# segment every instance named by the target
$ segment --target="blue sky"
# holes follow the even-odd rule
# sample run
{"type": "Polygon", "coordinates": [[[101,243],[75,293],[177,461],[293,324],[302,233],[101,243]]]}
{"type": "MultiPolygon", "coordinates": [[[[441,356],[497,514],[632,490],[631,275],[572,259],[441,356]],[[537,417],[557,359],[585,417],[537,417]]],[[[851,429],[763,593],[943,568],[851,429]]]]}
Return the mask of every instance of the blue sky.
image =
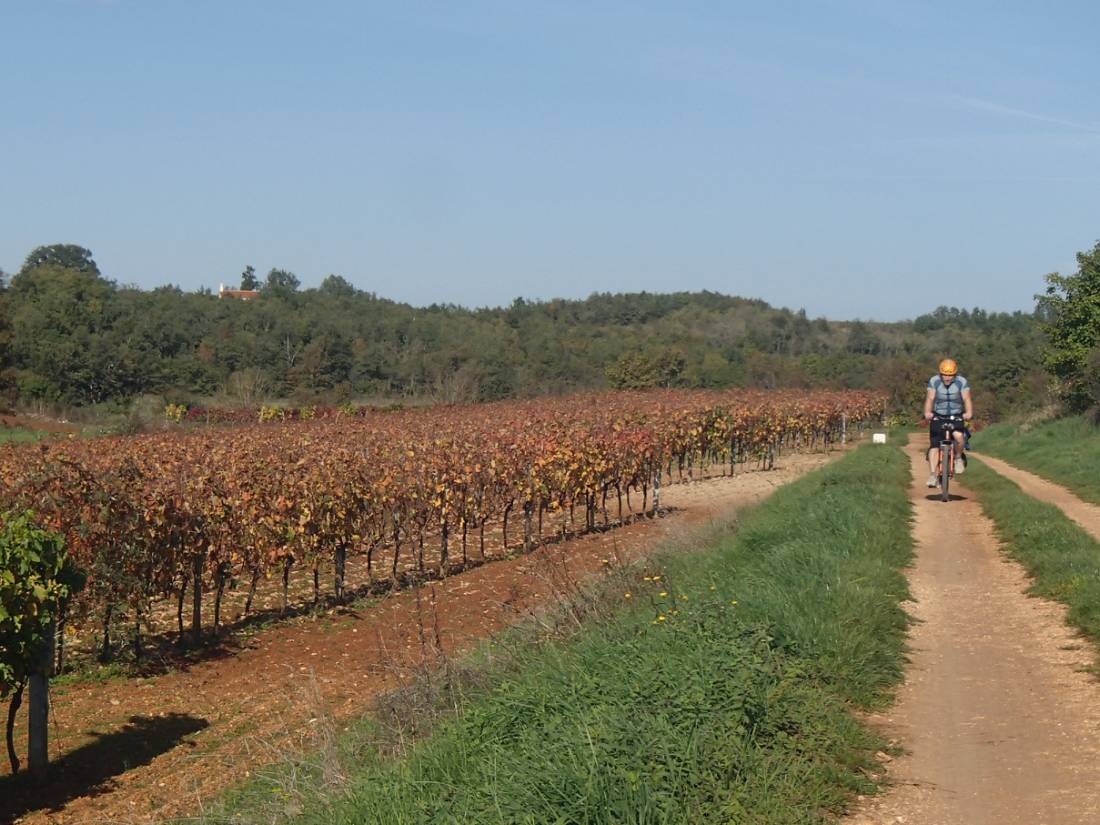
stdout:
{"type": "Polygon", "coordinates": [[[1100,240],[1100,59],[1095,43],[1100,7],[1090,2],[857,0],[705,2],[499,0],[395,3],[253,0],[0,0],[0,267],[11,273],[37,244],[71,242],[90,247],[106,276],[146,288],[172,282],[188,290],[235,282],[244,266],[290,268],[310,287],[332,272],[385,297],[416,303],[507,304],[514,298],[583,297],[594,291],[712,289],[835,318],[904,319],[946,303],[999,310],[1030,309],[1048,271],[1074,271],[1074,254],[1100,240]]]}

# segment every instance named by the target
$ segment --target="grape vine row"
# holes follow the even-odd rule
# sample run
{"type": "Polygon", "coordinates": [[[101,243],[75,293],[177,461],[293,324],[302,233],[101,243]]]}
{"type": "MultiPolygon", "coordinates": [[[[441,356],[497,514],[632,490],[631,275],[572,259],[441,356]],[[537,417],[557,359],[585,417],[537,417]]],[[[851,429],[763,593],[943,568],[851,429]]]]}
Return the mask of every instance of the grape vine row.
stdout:
{"type": "Polygon", "coordinates": [[[113,611],[126,611],[139,622],[156,600],[176,599],[179,631],[183,635],[186,596],[192,601],[191,632],[201,635],[203,592],[213,592],[213,627],[222,625],[221,596],[230,582],[248,582],[247,614],[259,582],[266,577],[282,577],[284,604],[291,568],[313,569],[315,598],[320,595],[321,567],[331,565],[332,593],[344,597],[348,556],[365,556],[368,582],[387,581],[396,586],[485,559],[487,528],[499,535],[503,551],[534,548],[551,531],[590,530],[656,512],[662,485],[718,472],[733,473],[746,461],[769,462],[780,449],[810,449],[838,440],[845,423],[853,427],[882,416],[883,398],[873,393],[730,390],[605,393],[482,405],[342,416],[90,440],[66,440],[0,448],[0,510],[32,508],[41,524],[64,535],[72,559],[89,574],[88,584],[73,609],[109,622],[113,611]]]}

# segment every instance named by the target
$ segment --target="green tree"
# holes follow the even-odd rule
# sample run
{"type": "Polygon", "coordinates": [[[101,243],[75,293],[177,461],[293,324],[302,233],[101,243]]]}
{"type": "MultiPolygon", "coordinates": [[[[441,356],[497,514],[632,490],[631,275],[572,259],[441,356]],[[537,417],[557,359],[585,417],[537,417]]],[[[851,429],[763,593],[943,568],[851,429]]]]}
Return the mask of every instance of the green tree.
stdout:
{"type": "Polygon", "coordinates": [[[1077,253],[1078,271],[1067,277],[1054,272],[1046,276],[1047,286],[1045,294],[1037,296],[1041,313],[1047,319],[1042,328],[1048,337],[1043,351],[1045,367],[1060,383],[1060,394],[1073,410],[1081,410],[1100,400],[1095,389],[1091,387],[1093,370],[1089,365],[1098,361],[1094,353],[1100,343],[1100,241],[1091,251],[1077,253]]]}
{"type": "Polygon", "coordinates": [[[96,276],[101,275],[98,267],[92,257],[92,251],[77,245],[67,244],[55,244],[53,245],[39,246],[28,255],[20,272],[22,274],[43,266],[53,266],[92,274],[96,276]]]}
{"type": "MultiPolygon", "coordinates": [[[[33,679],[43,680],[46,676],[43,663],[52,660],[53,630],[58,616],[66,601],[84,586],[84,577],[66,557],[62,537],[36,526],[32,512],[0,514],[0,699],[11,697],[5,738],[13,774],[20,768],[13,741],[13,722],[27,683],[33,679]]],[[[44,769],[44,763],[35,764],[46,754],[45,691],[36,694],[32,683],[31,770],[44,769]]]]}
{"type": "Polygon", "coordinates": [[[880,339],[868,325],[857,319],[850,324],[846,346],[847,350],[851,353],[877,355],[882,351],[882,344],[880,339]]]}
{"type": "Polygon", "coordinates": [[[620,389],[639,389],[672,386],[684,369],[686,360],[682,351],[670,348],[661,348],[649,353],[626,353],[607,369],[606,373],[608,381],[612,387],[620,389]]]}
{"type": "Polygon", "coordinates": [[[329,274],[322,282],[319,288],[319,292],[327,296],[341,298],[351,298],[355,296],[356,291],[355,287],[351,283],[341,276],[334,274],[329,274]]]}
{"type": "Polygon", "coordinates": [[[125,376],[125,356],[114,347],[107,336],[111,326],[115,295],[114,285],[91,270],[68,269],[50,263],[21,272],[13,278],[8,295],[12,338],[11,349],[23,393],[51,399],[61,399],[84,403],[96,403],[120,394],[132,385],[125,376]]]}
{"type": "Polygon", "coordinates": [[[263,289],[270,293],[284,295],[288,295],[292,294],[298,290],[300,286],[300,281],[294,273],[281,269],[273,268],[267,274],[263,289]]]}
{"type": "Polygon", "coordinates": [[[260,283],[258,278],[256,277],[255,270],[251,265],[247,265],[241,276],[240,285],[240,290],[254,290],[258,289],[260,283]]]}
{"type": "Polygon", "coordinates": [[[700,363],[692,370],[694,379],[691,385],[707,388],[716,388],[727,387],[735,383],[738,377],[736,368],[719,353],[708,351],[704,355],[700,363]]]}

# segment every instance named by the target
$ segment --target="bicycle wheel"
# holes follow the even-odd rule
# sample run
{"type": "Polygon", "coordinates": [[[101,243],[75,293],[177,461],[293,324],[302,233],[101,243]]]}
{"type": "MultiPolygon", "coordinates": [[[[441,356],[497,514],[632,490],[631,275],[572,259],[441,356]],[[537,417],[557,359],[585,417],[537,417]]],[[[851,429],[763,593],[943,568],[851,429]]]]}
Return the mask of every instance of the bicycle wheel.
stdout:
{"type": "Polygon", "coordinates": [[[949,482],[951,474],[952,448],[948,445],[941,445],[940,472],[941,500],[945,502],[949,501],[949,482]]]}

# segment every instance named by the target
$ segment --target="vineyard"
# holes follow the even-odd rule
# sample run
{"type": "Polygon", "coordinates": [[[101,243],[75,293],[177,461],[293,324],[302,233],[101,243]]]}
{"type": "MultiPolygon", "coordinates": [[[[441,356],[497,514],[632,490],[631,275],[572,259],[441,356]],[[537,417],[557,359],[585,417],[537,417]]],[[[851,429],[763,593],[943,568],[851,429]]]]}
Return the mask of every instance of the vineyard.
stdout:
{"type": "Polygon", "coordinates": [[[311,570],[314,601],[326,593],[340,600],[352,589],[403,585],[484,561],[488,554],[528,550],[549,538],[608,527],[659,511],[661,486],[716,473],[734,473],[745,461],[767,466],[782,449],[810,449],[838,442],[846,425],[859,426],[882,415],[882,398],[866,392],[670,392],[601,394],[482,405],[272,422],[245,427],[211,427],[141,436],[4,447],[0,452],[0,510],[32,509],[41,524],[62,534],[74,561],[89,575],[86,589],[69,608],[69,623],[101,623],[105,648],[112,621],[125,614],[138,639],[155,605],[174,604],[179,638],[185,634],[185,607],[191,602],[190,632],[198,639],[206,626],[221,627],[223,596],[232,587],[247,590],[243,613],[251,612],[258,585],[266,578],[280,579],[285,610],[291,570],[311,570]],[[350,557],[357,557],[363,581],[348,582],[350,557]],[[204,595],[214,615],[203,617],[204,595]]]}

